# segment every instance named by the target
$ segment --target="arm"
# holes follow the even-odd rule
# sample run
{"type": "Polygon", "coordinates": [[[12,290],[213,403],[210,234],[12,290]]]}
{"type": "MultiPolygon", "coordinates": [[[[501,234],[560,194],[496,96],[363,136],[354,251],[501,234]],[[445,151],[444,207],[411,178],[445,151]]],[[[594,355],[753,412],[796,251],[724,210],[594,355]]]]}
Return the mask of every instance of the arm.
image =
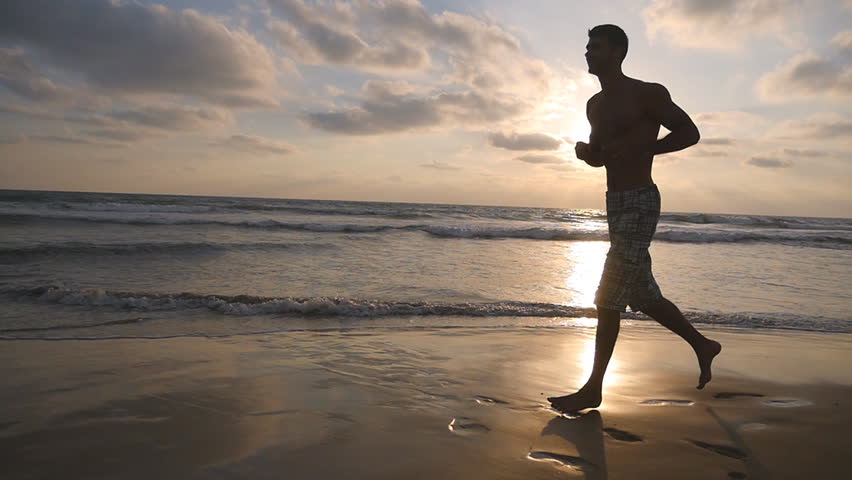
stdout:
{"type": "Polygon", "coordinates": [[[587,118],[590,122],[591,128],[589,143],[581,142],[576,142],[575,151],[577,158],[584,161],[589,165],[593,167],[600,167],[605,165],[606,161],[603,151],[596,134],[594,124],[591,120],[590,115],[590,107],[593,97],[588,100],[586,108],[587,118]]]}
{"type": "Polygon", "coordinates": [[[648,112],[651,117],[671,132],[663,138],[656,141],[653,153],[655,155],[679,151],[698,143],[700,136],[698,129],[689,116],[681,108],[674,104],[668,91],[665,87],[659,84],[648,84],[648,112]]]}

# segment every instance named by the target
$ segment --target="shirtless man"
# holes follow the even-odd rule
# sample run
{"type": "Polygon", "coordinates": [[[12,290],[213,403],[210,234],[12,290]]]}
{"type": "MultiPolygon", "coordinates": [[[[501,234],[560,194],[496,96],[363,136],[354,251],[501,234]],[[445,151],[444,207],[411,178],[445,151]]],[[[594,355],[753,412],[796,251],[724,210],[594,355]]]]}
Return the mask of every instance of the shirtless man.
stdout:
{"type": "Polygon", "coordinates": [[[660,84],[644,82],[624,75],[620,67],[627,53],[628,39],[622,29],[614,25],[600,25],[589,31],[586,57],[590,73],[597,76],[602,90],[587,101],[587,117],[592,127],[589,143],[577,142],[575,148],[577,158],[594,167],[606,166],[607,180],[606,204],[611,247],[608,252],[602,277],[595,298],[598,320],[593,370],[586,384],[574,394],[547,398],[556,410],[571,412],[598,407],[601,402],[603,378],[619,332],[620,313],[625,311],[627,305],[646,314],[687,341],[696,354],[700,370],[697,389],[702,389],[711,378],[711,362],[721,350],[720,344],[703,336],[684,317],[677,307],[663,296],[651,273],[651,261],[648,250],[660,213],[660,194],[651,177],[653,156],[681,150],[697,143],[700,137],[698,129],[687,114],[673,102],[666,88],[660,84]],[[671,131],[665,138],[657,139],[661,124],[671,131]]]}

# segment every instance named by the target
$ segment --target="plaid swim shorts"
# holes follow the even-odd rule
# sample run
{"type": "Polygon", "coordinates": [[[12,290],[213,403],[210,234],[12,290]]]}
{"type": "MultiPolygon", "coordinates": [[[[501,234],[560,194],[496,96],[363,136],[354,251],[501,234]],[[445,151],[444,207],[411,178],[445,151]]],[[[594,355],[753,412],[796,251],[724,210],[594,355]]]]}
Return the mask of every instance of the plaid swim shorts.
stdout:
{"type": "Polygon", "coordinates": [[[611,245],[606,258],[604,269],[595,298],[596,307],[625,312],[627,304],[635,311],[648,307],[662,299],[662,294],[652,274],[650,254],[648,250],[659,219],[661,205],[660,194],[656,185],[650,185],[629,190],[606,193],[607,218],[611,245]]]}

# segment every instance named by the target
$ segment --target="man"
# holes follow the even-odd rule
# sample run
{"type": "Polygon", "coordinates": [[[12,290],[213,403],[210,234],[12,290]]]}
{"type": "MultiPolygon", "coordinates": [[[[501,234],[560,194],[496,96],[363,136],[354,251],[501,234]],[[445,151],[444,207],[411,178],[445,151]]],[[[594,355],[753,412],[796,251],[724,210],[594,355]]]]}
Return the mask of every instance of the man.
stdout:
{"type": "Polygon", "coordinates": [[[651,177],[652,163],[654,155],[682,150],[697,143],[700,137],[697,127],[683,110],[673,103],[667,89],[660,84],[648,83],[625,76],[622,72],[621,65],[627,53],[628,39],[623,30],[615,25],[600,25],[589,31],[586,57],[590,73],[597,76],[602,89],[587,101],[587,117],[591,125],[590,143],[577,142],[575,149],[577,158],[594,167],[606,166],[607,180],[606,205],[611,246],[608,252],[602,277],[595,298],[598,320],[593,370],[586,384],[575,394],[547,398],[558,411],[571,412],[600,406],[603,378],[619,332],[620,314],[630,304],[631,309],[641,311],[686,340],[695,351],[700,370],[697,389],[702,389],[711,378],[711,362],[721,350],[720,344],[701,335],[684,317],[675,305],[663,297],[652,275],[649,248],[660,213],[660,194],[651,177]],[[671,131],[664,139],[656,140],[661,125],[671,131]]]}

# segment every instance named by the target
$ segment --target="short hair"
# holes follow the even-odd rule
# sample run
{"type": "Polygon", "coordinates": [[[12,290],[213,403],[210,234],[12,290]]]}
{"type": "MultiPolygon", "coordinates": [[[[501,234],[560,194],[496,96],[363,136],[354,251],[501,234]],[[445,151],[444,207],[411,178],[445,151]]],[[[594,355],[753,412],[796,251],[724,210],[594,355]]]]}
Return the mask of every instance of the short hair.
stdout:
{"type": "Polygon", "coordinates": [[[624,53],[621,59],[623,61],[626,56],[628,48],[628,38],[625,32],[618,26],[610,24],[597,25],[588,32],[589,37],[598,36],[606,38],[610,46],[615,47],[623,47],[624,53]]]}

